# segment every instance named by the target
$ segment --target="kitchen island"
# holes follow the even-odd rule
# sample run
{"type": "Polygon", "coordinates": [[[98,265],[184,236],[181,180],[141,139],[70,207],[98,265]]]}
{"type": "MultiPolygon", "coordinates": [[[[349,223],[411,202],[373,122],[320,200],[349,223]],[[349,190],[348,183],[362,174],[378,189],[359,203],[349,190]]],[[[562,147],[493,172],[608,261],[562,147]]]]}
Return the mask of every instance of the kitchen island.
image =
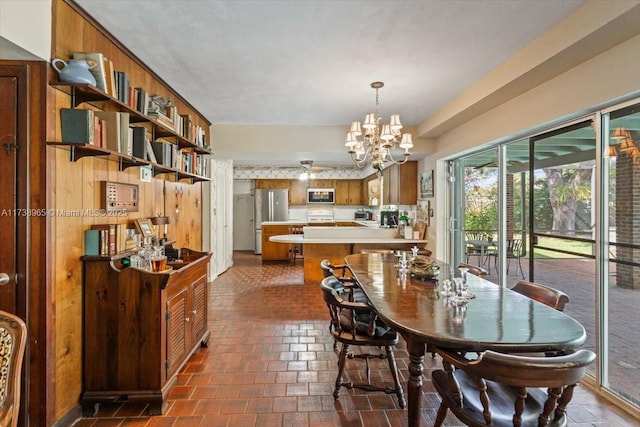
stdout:
{"type": "Polygon", "coordinates": [[[273,236],[291,234],[290,227],[315,226],[348,227],[377,227],[378,223],[374,221],[337,220],[318,222],[311,222],[303,220],[289,220],[285,221],[265,221],[261,223],[261,249],[262,261],[266,263],[287,261],[289,259],[288,252],[289,244],[275,242],[269,239],[273,236]]]}
{"type": "Polygon", "coordinates": [[[313,227],[303,227],[304,234],[292,234],[271,236],[270,241],[278,243],[293,244],[302,244],[304,261],[304,282],[312,284],[321,282],[323,274],[320,268],[320,262],[325,259],[329,259],[332,264],[343,264],[345,256],[358,253],[363,249],[381,249],[408,250],[414,246],[423,248],[427,241],[422,239],[406,239],[396,237],[396,229],[374,229],[363,227],[328,227],[317,226],[313,227]]]}

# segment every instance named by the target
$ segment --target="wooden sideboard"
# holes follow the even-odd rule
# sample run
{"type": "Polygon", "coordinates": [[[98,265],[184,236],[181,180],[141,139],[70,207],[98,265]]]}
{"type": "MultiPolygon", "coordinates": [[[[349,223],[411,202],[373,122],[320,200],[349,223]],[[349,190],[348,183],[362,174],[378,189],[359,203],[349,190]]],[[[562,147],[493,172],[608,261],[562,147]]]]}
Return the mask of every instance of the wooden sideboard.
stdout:
{"type": "Polygon", "coordinates": [[[200,346],[206,346],[210,333],[207,327],[207,267],[211,254],[182,248],[182,263],[172,263],[172,270],[156,273],[122,265],[123,257],[83,257],[84,271],[84,357],[83,390],[80,402],[85,416],[95,415],[100,402],[139,401],[149,403],[149,415],[163,414],[168,394],[175,382],[177,373],[192,353],[200,346]]]}

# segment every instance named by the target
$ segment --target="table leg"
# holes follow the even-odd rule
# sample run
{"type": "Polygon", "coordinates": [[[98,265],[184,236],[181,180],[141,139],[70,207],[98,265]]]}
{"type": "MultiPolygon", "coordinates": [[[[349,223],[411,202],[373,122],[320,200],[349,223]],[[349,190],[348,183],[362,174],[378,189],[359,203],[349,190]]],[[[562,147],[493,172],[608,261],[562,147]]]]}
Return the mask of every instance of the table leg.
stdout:
{"type": "Polygon", "coordinates": [[[405,337],[408,347],[409,358],[410,362],[408,368],[410,376],[408,382],[408,427],[418,427],[420,424],[421,416],[422,376],[424,368],[423,364],[426,346],[424,342],[419,342],[408,337],[405,337]]]}

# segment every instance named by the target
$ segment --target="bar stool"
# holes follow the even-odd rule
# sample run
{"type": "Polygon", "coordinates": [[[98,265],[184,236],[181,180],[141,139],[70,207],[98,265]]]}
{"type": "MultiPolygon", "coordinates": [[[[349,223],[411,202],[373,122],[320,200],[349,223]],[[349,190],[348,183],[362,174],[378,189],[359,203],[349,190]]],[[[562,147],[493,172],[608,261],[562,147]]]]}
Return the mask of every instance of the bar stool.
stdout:
{"type": "MultiPolygon", "coordinates": [[[[293,264],[298,258],[303,259],[303,243],[290,243],[289,246],[289,259],[293,264]]],[[[289,228],[289,234],[300,235],[304,234],[302,225],[291,225],[289,228]]]]}

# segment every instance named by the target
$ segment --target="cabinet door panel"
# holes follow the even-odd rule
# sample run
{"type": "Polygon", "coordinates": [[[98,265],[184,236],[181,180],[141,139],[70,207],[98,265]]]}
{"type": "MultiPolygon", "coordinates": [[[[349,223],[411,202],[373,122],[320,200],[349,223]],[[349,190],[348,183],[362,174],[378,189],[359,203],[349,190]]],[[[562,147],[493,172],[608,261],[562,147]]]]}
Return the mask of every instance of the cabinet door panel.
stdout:
{"type": "Polygon", "coordinates": [[[204,336],[207,330],[207,289],[206,276],[202,276],[191,285],[191,305],[192,339],[194,345],[204,336]]]}
{"type": "Polygon", "coordinates": [[[364,204],[362,199],[362,184],[361,180],[348,180],[349,204],[352,205],[359,205],[364,204]]]}
{"type": "Polygon", "coordinates": [[[185,358],[189,349],[188,336],[187,332],[189,313],[187,312],[188,304],[187,298],[188,294],[188,289],[184,289],[167,302],[167,354],[168,364],[167,377],[169,377],[178,369],[185,358]]]}
{"type": "Polygon", "coordinates": [[[307,205],[307,182],[298,180],[290,180],[289,185],[289,199],[290,205],[307,205]]]}
{"type": "Polygon", "coordinates": [[[336,180],[335,185],[335,205],[349,205],[349,184],[347,180],[336,180]]]}

